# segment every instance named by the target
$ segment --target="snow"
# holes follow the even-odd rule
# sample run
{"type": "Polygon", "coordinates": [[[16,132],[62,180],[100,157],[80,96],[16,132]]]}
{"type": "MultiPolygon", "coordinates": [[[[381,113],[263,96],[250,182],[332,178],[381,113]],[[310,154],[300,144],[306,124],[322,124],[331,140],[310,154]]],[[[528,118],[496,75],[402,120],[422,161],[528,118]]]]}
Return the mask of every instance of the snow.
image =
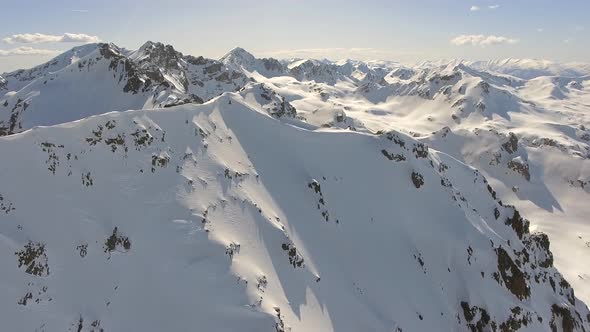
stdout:
{"type": "Polygon", "coordinates": [[[394,62],[379,62],[258,59],[239,47],[218,61],[182,55],[164,44],[148,42],[137,51],[126,51],[110,44],[108,49],[120,59],[115,68],[97,45],[63,55],[45,73],[34,69],[25,83],[3,73],[8,90],[0,100],[0,119],[6,124],[17,113],[19,126],[0,139],[0,182],[0,267],[0,312],[11,318],[2,326],[9,330],[77,330],[82,318],[83,329],[125,330],[302,331],[389,331],[468,330],[478,322],[487,328],[521,318],[528,322],[520,330],[549,331],[568,320],[553,305],[569,310],[575,330],[589,329],[590,265],[581,263],[590,256],[590,207],[586,203],[590,190],[590,81],[584,65],[513,59],[495,62],[429,62],[408,68],[394,62]],[[28,245],[44,245],[44,253],[33,261],[49,269],[37,274],[18,266],[18,255],[28,245]],[[531,222],[530,229],[547,233],[553,255],[546,250],[542,235],[526,233],[523,221],[511,222],[515,210],[531,222]],[[135,93],[123,89],[135,72],[142,83],[135,93]],[[513,284],[521,271],[525,274],[526,296],[513,284]],[[203,105],[186,101],[192,95],[201,98],[203,105]],[[161,76],[161,80],[149,86],[146,80],[161,76]]]}
{"type": "Polygon", "coordinates": [[[58,124],[112,111],[122,111],[132,109],[163,107],[190,102],[201,102],[206,101],[226,91],[236,91],[246,84],[247,78],[239,72],[231,70],[215,60],[201,58],[185,57],[170,46],[159,43],[148,42],[139,50],[126,55],[124,50],[113,44],[92,44],[71,50],[44,65],[23,72],[19,71],[6,75],[8,89],[18,85],[26,78],[27,85],[14,92],[7,92],[0,101],[0,132],[14,133],[34,127],[58,124]],[[85,54],[74,62],[69,60],[72,54],[82,55],[82,50],[85,54]],[[63,66],[54,72],[45,69],[55,69],[59,65],[63,66]]]}
{"type": "Polygon", "coordinates": [[[18,91],[33,81],[47,75],[58,71],[78,61],[97,49],[97,44],[88,44],[76,47],[58,56],[46,63],[26,70],[19,70],[9,73],[1,74],[6,79],[7,83],[6,89],[9,91],[18,91]]]}
{"type": "Polygon", "coordinates": [[[496,72],[511,75],[525,79],[530,79],[543,76],[581,76],[590,74],[590,65],[586,63],[558,63],[551,61],[539,59],[506,59],[494,61],[475,61],[468,64],[477,69],[496,72]]]}

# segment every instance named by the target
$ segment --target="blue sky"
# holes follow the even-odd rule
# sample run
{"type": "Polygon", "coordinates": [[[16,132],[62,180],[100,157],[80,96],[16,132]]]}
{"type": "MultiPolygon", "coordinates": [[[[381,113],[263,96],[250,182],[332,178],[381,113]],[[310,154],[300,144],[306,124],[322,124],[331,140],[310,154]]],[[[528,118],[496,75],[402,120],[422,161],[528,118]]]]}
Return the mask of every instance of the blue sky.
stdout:
{"type": "Polygon", "coordinates": [[[217,58],[235,46],[241,46],[258,56],[347,58],[396,60],[404,62],[456,58],[485,60],[511,57],[522,58],[542,58],[560,61],[590,61],[590,45],[588,15],[590,8],[590,0],[377,0],[353,1],[319,0],[207,0],[159,0],[105,0],[101,1],[77,0],[21,0],[4,2],[0,37],[0,63],[0,72],[37,64],[52,57],[58,51],[63,51],[80,44],[59,38],[65,33],[70,33],[91,36],[131,49],[137,48],[148,39],[172,44],[183,53],[217,58]],[[11,36],[38,33],[49,37],[43,42],[31,43],[11,36]]]}

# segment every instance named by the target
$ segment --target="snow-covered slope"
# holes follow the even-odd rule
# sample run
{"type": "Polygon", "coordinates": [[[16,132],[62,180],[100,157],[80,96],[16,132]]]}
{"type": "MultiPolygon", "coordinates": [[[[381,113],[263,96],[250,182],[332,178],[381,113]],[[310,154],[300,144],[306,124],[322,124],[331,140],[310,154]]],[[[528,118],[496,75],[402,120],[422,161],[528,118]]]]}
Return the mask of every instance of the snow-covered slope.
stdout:
{"type": "MultiPolygon", "coordinates": [[[[118,112],[0,138],[0,154],[7,156],[0,165],[2,221],[0,225],[0,310],[5,330],[80,330],[333,331],[389,331],[478,330],[581,331],[590,329],[590,312],[554,267],[547,236],[529,232],[528,222],[513,208],[502,203],[482,173],[397,131],[376,135],[329,129],[319,130],[292,119],[288,123],[267,114],[253,96],[228,93],[202,105],[189,104],[161,110],[118,112]]],[[[253,85],[248,92],[263,88],[253,85]]]]}
{"type": "Polygon", "coordinates": [[[240,95],[243,96],[247,104],[256,109],[263,110],[272,116],[283,119],[296,117],[297,113],[295,108],[283,97],[267,86],[261,83],[250,83],[239,91],[240,95]]]}
{"type": "Polygon", "coordinates": [[[75,48],[38,67],[6,74],[3,95],[0,99],[0,135],[15,133],[38,125],[51,125],[84,118],[88,116],[114,111],[163,107],[191,102],[202,103],[226,91],[236,91],[244,86],[249,79],[241,73],[227,68],[220,62],[200,57],[184,56],[171,46],[160,43],[148,42],[136,51],[130,52],[120,48],[113,44],[93,44],[75,48]]]}
{"type": "Polygon", "coordinates": [[[90,53],[56,72],[51,72],[36,78],[23,88],[16,92],[8,92],[0,102],[1,113],[0,122],[0,134],[8,134],[18,132],[39,125],[53,125],[115,110],[123,110],[137,108],[150,108],[165,103],[173,92],[168,86],[153,80],[122,54],[116,46],[111,44],[100,44],[90,53]]]}
{"type": "Polygon", "coordinates": [[[499,73],[506,74],[525,79],[530,79],[542,76],[566,76],[575,77],[579,76],[590,75],[590,65],[586,63],[559,63],[547,60],[531,59],[503,59],[505,60],[481,61],[477,61],[467,62],[468,65],[478,70],[491,71],[499,73]]]}
{"type": "Polygon", "coordinates": [[[99,44],[88,44],[76,47],[75,47],[70,50],[65,52],[46,63],[29,69],[23,69],[3,74],[4,77],[7,83],[5,88],[9,91],[18,91],[35,80],[43,77],[47,75],[58,71],[76,62],[80,59],[95,51],[99,46],[99,44]]]}
{"type": "Polygon", "coordinates": [[[438,66],[431,63],[409,68],[400,66],[385,76],[385,82],[373,82],[361,83],[351,78],[338,81],[334,84],[310,81],[299,81],[291,77],[277,77],[266,79],[264,83],[285,97],[296,109],[299,118],[318,126],[373,132],[395,129],[427,141],[438,149],[480,169],[497,188],[499,197],[526,212],[534,226],[548,233],[554,245],[557,265],[565,274],[583,299],[590,300],[590,265],[579,263],[590,259],[590,231],[588,198],[590,185],[590,81],[589,76],[571,77],[550,76],[527,80],[508,75],[478,70],[457,61],[438,66]],[[519,148],[517,153],[506,153],[502,147],[510,136],[517,140],[519,148]],[[450,142],[441,135],[451,131],[456,138],[450,142]]]}

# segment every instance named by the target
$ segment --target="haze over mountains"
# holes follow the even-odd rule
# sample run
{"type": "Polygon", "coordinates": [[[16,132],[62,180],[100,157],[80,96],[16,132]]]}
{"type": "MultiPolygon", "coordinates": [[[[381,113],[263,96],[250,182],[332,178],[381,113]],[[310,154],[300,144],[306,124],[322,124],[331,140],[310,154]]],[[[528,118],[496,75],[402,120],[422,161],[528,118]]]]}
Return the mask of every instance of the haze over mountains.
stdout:
{"type": "Polygon", "coordinates": [[[217,60],[181,54],[170,45],[148,42],[134,52],[105,42],[77,47],[40,66],[0,75],[0,180],[0,268],[0,311],[9,319],[1,325],[9,330],[86,331],[151,330],[264,331],[590,331],[590,264],[590,179],[590,67],[586,64],[527,60],[427,62],[411,67],[388,61],[290,59],[257,58],[239,47],[217,60]]]}

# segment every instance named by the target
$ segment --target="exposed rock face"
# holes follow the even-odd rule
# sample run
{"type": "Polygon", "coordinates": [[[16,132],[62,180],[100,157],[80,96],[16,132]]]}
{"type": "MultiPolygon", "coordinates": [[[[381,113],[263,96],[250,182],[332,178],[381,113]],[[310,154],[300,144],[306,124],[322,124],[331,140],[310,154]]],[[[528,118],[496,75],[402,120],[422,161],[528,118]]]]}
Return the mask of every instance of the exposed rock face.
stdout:
{"type": "Polygon", "coordinates": [[[503,248],[500,247],[496,249],[497,255],[497,262],[499,271],[505,286],[513,294],[521,300],[527,299],[530,295],[530,289],[527,283],[524,273],[521,271],[508,254],[503,248]]]}
{"type": "Polygon", "coordinates": [[[176,79],[185,91],[187,89],[188,83],[181,66],[182,53],[178,52],[170,45],[165,45],[161,43],[155,43],[148,41],[139,49],[128,57],[141,68],[146,74],[151,79],[158,82],[164,82],[166,79],[164,75],[167,75],[176,79]]]}
{"type": "MultiPolygon", "coordinates": [[[[120,72],[119,81],[126,80],[126,83],[123,88],[124,92],[136,94],[141,91],[144,92],[148,90],[152,85],[152,80],[147,73],[140,69],[137,65],[124,55],[115,44],[100,44],[99,49],[101,55],[106,59],[110,61],[108,68],[113,71],[120,72]]],[[[163,76],[157,76],[152,75],[155,80],[155,84],[163,84],[163,76]]],[[[77,65],[84,67],[84,63],[81,62],[77,65]]]]}
{"type": "MultiPolygon", "coordinates": [[[[525,234],[529,234],[529,221],[523,219],[518,211],[514,207],[508,206],[508,208],[512,208],[514,212],[512,217],[506,219],[505,224],[511,226],[520,239],[522,239],[525,234]]],[[[549,248],[547,243],[546,250],[550,249],[549,248]]]]}
{"type": "Polygon", "coordinates": [[[219,60],[227,67],[237,71],[241,71],[245,73],[257,73],[266,77],[273,77],[287,75],[287,68],[279,61],[273,58],[268,58],[256,59],[253,55],[242,48],[236,47],[226,54],[219,60]]]}
{"type": "Polygon", "coordinates": [[[104,244],[104,252],[110,254],[114,251],[118,250],[128,252],[131,248],[131,243],[128,237],[119,234],[118,227],[114,227],[113,231],[111,236],[107,238],[104,244]]]}
{"type": "Polygon", "coordinates": [[[411,178],[413,183],[416,188],[420,188],[423,184],[424,186],[424,180],[422,175],[416,172],[412,172],[411,178]]]}
{"type": "Polygon", "coordinates": [[[552,317],[550,322],[550,326],[553,331],[557,331],[560,329],[565,332],[572,332],[584,327],[582,327],[579,322],[574,319],[571,312],[567,307],[563,307],[553,303],[552,310],[552,317]]]}
{"type": "Polygon", "coordinates": [[[316,60],[308,60],[298,64],[290,69],[290,74],[298,80],[303,81],[311,81],[322,82],[330,84],[335,84],[336,82],[341,76],[336,65],[324,63],[316,60]]]}
{"type": "Polygon", "coordinates": [[[516,135],[514,133],[510,132],[508,136],[508,141],[502,145],[503,148],[510,154],[511,154],[515,153],[518,149],[518,139],[516,135]]]}
{"type": "Polygon", "coordinates": [[[521,175],[528,181],[530,181],[530,171],[528,163],[524,161],[520,156],[509,161],[507,165],[508,168],[521,175]]]}
{"type": "Polygon", "coordinates": [[[482,332],[490,329],[490,317],[486,310],[476,306],[470,307],[468,302],[462,301],[461,303],[461,307],[463,311],[463,316],[467,322],[467,327],[473,332],[482,332]]]}
{"type": "Polygon", "coordinates": [[[275,117],[281,118],[282,117],[290,117],[292,118],[297,116],[297,112],[295,108],[281,96],[278,94],[267,85],[260,83],[250,83],[239,91],[240,94],[249,98],[253,98],[257,104],[269,114],[275,117]]]}
{"type": "MultiPolygon", "coordinates": [[[[138,50],[136,55],[134,60],[141,66],[143,64],[147,64],[168,70],[181,69],[180,62],[183,57],[182,53],[176,51],[172,45],[165,45],[158,42],[156,43],[148,41],[138,50]]],[[[134,58],[132,55],[131,58],[134,58]]]]}
{"type": "Polygon", "coordinates": [[[38,276],[45,276],[49,275],[48,259],[46,253],[45,244],[37,243],[29,241],[24,247],[21,251],[15,253],[18,257],[18,268],[24,268],[26,273],[31,275],[38,276]]]}
{"type": "Polygon", "coordinates": [[[187,92],[191,93],[206,101],[224,92],[233,92],[237,91],[246,85],[250,81],[242,72],[233,69],[218,61],[199,57],[185,56],[185,71],[189,84],[187,92]]]}
{"type": "Polygon", "coordinates": [[[270,72],[275,72],[279,73],[284,71],[284,68],[282,64],[277,60],[273,58],[263,58],[261,60],[263,64],[265,69],[270,72]]]}

